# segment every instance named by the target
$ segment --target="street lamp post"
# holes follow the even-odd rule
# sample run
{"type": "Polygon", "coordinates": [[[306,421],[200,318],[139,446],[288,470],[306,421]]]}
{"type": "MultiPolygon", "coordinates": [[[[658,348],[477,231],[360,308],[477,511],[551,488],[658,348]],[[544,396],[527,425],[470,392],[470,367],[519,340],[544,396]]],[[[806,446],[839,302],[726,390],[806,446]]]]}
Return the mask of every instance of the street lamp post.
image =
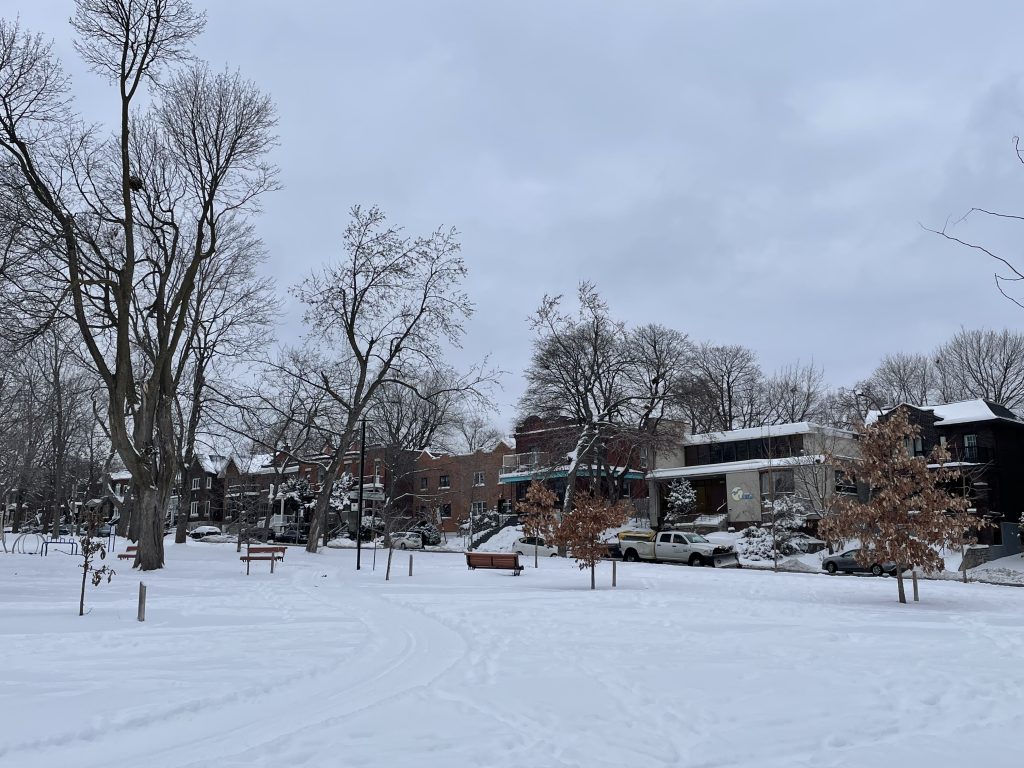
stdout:
{"type": "Polygon", "coordinates": [[[356,570],[360,570],[361,566],[361,536],[364,493],[363,483],[365,467],[366,420],[364,416],[361,426],[360,457],[359,486],[357,500],[357,547],[356,570]]]}

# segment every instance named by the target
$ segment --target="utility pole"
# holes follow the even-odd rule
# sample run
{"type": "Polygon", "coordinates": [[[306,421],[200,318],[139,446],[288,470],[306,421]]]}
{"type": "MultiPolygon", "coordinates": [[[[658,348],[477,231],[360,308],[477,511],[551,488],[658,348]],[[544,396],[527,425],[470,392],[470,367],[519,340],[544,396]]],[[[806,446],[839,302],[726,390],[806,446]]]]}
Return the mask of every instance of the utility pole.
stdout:
{"type": "Polygon", "coordinates": [[[768,455],[768,467],[769,499],[771,519],[771,530],[773,553],[773,570],[778,571],[778,558],[776,524],[775,489],[773,471],[773,458],[770,429],[770,423],[766,427],[768,455]]]}
{"type": "Polygon", "coordinates": [[[356,570],[360,570],[361,566],[361,538],[364,492],[363,482],[365,473],[365,454],[366,432],[366,417],[361,419],[361,423],[359,484],[357,502],[357,549],[356,570]]]}

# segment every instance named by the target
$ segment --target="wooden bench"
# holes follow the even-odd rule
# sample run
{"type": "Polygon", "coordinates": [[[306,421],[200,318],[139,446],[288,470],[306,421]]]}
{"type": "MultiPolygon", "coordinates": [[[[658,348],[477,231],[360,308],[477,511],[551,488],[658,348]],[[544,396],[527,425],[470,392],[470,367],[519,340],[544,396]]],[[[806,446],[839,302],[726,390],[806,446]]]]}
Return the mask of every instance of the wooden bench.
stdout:
{"type": "Polygon", "coordinates": [[[127,560],[129,559],[134,560],[136,559],[137,545],[129,545],[124,552],[117,555],[117,559],[127,560]]]}
{"type": "Polygon", "coordinates": [[[240,560],[246,562],[246,574],[250,576],[250,570],[251,562],[256,561],[269,561],[271,565],[271,573],[274,573],[275,562],[283,560],[284,554],[287,548],[284,546],[251,546],[247,548],[247,553],[241,556],[240,560]]]}
{"type": "Polygon", "coordinates": [[[519,557],[517,553],[466,552],[467,567],[472,570],[477,569],[493,569],[512,570],[514,575],[518,576],[523,571],[523,567],[519,562],[519,557]]]}

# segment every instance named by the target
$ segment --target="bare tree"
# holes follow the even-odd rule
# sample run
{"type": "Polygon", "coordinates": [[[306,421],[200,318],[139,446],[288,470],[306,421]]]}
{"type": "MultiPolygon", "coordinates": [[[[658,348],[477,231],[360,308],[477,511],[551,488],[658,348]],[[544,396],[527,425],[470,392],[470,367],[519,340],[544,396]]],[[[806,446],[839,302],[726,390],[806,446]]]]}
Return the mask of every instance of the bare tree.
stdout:
{"type": "MultiPolygon", "coordinates": [[[[307,383],[317,386],[327,395],[335,411],[330,447],[310,529],[308,551],[316,552],[320,533],[324,530],[334,483],[341,473],[359,423],[377,397],[380,388],[388,383],[415,388],[410,372],[433,368],[443,359],[443,343],[458,344],[473,307],[461,286],[467,272],[455,229],[439,229],[426,236],[409,238],[398,228],[388,225],[384,213],[376,207],[365,209],[355,205],[344,234],[343,259],[309,276],[293,292],[305,305],[310,341],[322,347],[324,360],[316,379],[307,383]]],[[[487,376],[478,370],[460,378],[454,385],[465,392],[475,390],[487,376]]]]}
{"type": "Polygon", "coordinates": [[[765,411],[764,378],[755,353],[750,349],[737,345],[716,345],[704,343],[694,348],[689,364],[690,373],[683,383],[678,397],[686,409],[687,418],[694,432],[724,431],[765,424],[768,417],[765,411]]]}
{"type": "Polygon", "coordinates": [[[764,388],[768,423],[777,424],[820,420],[823,412],[826,393],[823,369],[812,361],[808,365],[796,364],[783,367],[765,382],[764,388]]]}
{"type": "Polygon", "coordinates": [[[464,411],[456,417],[456,428],[461,439],[461,449],[468,453],[472,453],[478,450],[490,450],[503,438],[504,434],[502,430],[476,411],[464,411]]]}
{"type": "Polygon", "coordinates": [[[868,379],[858,384],[857,389],[879,410],[904,403],[919,406],[930,404],[938,390],[937,371],[932,359],[922,354],[900,353],[886,355],[868,379]]]}
{"type": "Polygon", "coordinates": [[[186,0],[78,0],[72,25],[78,34],[76,48],[89,66],[116,86],[114,135],[107,139],[72,112],[69,82],[46,43],[9,22],[0,22],[0,83],[0,211],[19,226],[16,252],[38,255],[38,266],[22,301],[47,306],[55,295],[62,298],[56,310],[73,316],[91,363],[106,387],[109,439],[134,479],[138,543],[137,568],[154,569],[163,566],[162,521],[178,467],[174,401],[188,366],[195,289],[202,265],[218,259],[226,245],[222,240],[253,212],[261,195],[275,186],[275,171],[263,158],[274,142],[275,113],[269,99],[236,73],[213,73],[205,66],[189,63],[188,47],[206,21],[186,0]],[[148,88],[153,104],[141,111],[135,108],[148,88]]]}
{"type": "Polygon", "coordinates": [[[1004,330],[1000,332],[992,330],[961,330],[935,352],[935,358],[939,391],[944,402],[982,397],[1012,409],[1024,405],[1024,334],[1004,330]]]}

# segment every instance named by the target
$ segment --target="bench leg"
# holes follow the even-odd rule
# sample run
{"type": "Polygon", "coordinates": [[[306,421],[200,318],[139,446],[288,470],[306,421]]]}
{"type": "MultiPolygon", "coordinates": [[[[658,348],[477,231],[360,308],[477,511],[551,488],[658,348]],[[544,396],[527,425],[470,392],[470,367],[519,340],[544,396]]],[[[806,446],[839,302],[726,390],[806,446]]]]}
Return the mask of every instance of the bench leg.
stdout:
{"type": "Polygon", "coordinates": [[[246,560],[247,568],[246,572],[247,576],[250,575],[251,560],[248,559],[246,560]]]}
{"type": "Polygon", "coordinates": [[[271,560],[271,573],[273,574],[274,572],[276,557],[272,556],[270,562],[271,560]]]}

